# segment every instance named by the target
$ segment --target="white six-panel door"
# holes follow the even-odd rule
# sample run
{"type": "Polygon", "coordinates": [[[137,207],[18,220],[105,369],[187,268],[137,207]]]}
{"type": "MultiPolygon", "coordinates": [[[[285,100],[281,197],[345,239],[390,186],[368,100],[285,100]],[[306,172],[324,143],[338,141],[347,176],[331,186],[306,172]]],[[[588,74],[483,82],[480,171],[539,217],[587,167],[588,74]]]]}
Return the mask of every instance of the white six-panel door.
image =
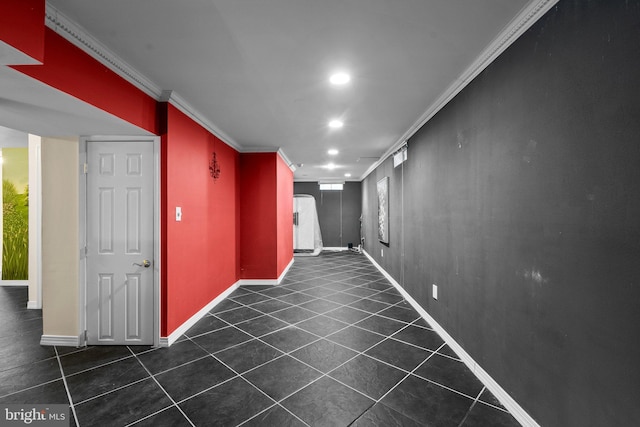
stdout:
{"type": "Polygon", "coordinates": [[[153,276],[154,250],[154,147],[151,141],[101,142],[89,141],[87,145],[87,283],[86,291],[87,311],[87,344],[92,345],[100,344],[113,345],[134,345],[153,344],[154,334],[154,280],[153,276]]]}

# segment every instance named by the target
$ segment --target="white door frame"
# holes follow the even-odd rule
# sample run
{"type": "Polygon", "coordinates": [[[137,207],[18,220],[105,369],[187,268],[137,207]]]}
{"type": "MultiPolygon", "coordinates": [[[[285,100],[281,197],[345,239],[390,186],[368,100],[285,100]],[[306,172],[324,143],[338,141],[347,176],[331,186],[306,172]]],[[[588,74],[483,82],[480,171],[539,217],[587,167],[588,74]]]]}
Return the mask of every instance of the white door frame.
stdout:
{"type": "Polygon", "coordinates": [[[157,347],[160,343],[160,322],[161,310],[160,297],[161,293],[160,286],[161,269],[160,236],[160,137],[156,136],[82,136],[80,140],[80,186],[79,190],[80,196],[79,204],[80,208],[79,234],[80,242],[80,267],[79,276],[80,280],[79,293],[79,324],[81,329],[79,333],[83,345],[86,345],[87,311],[87,279],[86,275],[87,265],[86,255],[87,239],[87,207],[88,192],[86,168],[87,160],[87,144],[105,142],[125,142],[132,141],[153,143],[154,161],[154,204],[153,209],[154,233],[153,244],[154,248],[153,277],[153,293],[154,297],[153,308],[154,312],[153,319],[153,345],[157,347]]]}

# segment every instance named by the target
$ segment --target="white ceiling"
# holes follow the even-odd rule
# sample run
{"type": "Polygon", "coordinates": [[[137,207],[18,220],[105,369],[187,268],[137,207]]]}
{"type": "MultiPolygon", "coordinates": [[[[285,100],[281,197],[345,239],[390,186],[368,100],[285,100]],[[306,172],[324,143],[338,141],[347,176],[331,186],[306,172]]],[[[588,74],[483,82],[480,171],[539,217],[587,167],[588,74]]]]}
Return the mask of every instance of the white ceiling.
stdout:
{"type": "MultiPolygon", "coordinates": [[[[345,179],[347,171],[356,180],[362,178],[374,163],[404,140],[442,101],[453,88],[461,87],[470,69],[478,69],[479,58],[501,48],[503,38],[523,26],[547,1],[541,0],[107,0],[48,0],[48,12],[57,11],[98,42],[101,47],[148,83],[146,91],[159,99],[161,91],[171,91],[174,98],[196,118],[240,151],[282,150],[291,163],[304,165],[295,170],[295,180],[345,179]],[[353,76],[350,85],[338,89],[328,83],[329,74],[338,69],[346,70],[353,76]],[[333,117],[344,120],[343,129],[328,129],[327,122],[333,117]],[[328,156],[328,148],[340,149],[339,156],[328,156]],[[331,161],[337,166],[333,171],[323,167],[331,161]]],[[[64,136],[71,134],[140,133],[141,131],[87,105],[0,67],[0,125],[47,135],[64,136]],[[35,119],[29,119],[28,109],[33,109],[35,119]],[[72,120],[57,117],[68,113],[72,120]],[[7,109],[14,114],[5,116],[7,109]]]]}

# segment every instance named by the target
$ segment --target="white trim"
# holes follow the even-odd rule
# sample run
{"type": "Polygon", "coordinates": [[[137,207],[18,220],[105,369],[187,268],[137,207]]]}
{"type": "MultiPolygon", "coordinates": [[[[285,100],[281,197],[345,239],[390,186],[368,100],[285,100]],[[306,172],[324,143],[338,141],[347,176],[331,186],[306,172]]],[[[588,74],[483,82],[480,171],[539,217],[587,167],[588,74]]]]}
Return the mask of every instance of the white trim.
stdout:
{"type": "Polygon", "coordinates": [[[27,309],[40,309],[43,307],[39,306],[38,301],[33,301],[31,300],[27,302],[27,309]]]}
{"type": "Polygon", "coordinates": [[[372,263],[391,283],[423,318],[438,334],[445,342],[460,358],[465,364],[487,388],[514,417],[521,425],[529,427],[540,427],[538,423],[478,364],[475,361],[446,331],[443,327],[436,322],[402,287],[398,282],[375,261],[367,252],[363,250],[364,254],[372,263]]]}
{"type": "Polygon", "coordinates": [[[164,101],[168,102],[212,134],[224,143],[229,146],[240,152],[242,147],[232,138],[221,130],[215,125],[201,114],[194,108],[187,103],[187,101],[174,91],[164,91],[159,101],[164,101]]]}
{"type": "Polygon", "coordinates": [[[323,247],[322,250],[325,251],[347,251],[350,249],[347,247],[323,247]]]}
{"type": "Polygon", "coordinates": [[[49,335],[41,335],[40,345],[47,346],[56,346],[75,347],[79,347],[83,346],[83,340],[81,336],[71,336],[49,335]]]}
{"type": "Polygon", "coordinates": [[[502,53],[560,0],[531,0],[520,12],[498,35],[483,51],[476,59],[442,94],[398,140],[374,163],[370,166],[359,179],[363,180],[404,144],[438,112],[473,80],[479,74],[483,71],[502,53]]]}
{"type": "Polygon", "coordinates": [[[159,347],[169,347],[189,329],[193,326],[218,304],[239,287],[239,282],[237,282],[215,298],[185,322],[177,328],[167,337],[160,337],[159,342],[159,347]]]}
{"type": "Polygon", "coordinates": [[[293,256],[290,262],[277,279],[242,279],[238,281],[239,286],[249,286],[268,285],[275,286],[280,284],[292,266],[295,260],[293,256]]]}
{"type": "Polygon", "coordinates": [[[45,12],[45,25],[56,32],[65,39],[92,57],[148,95],[156,99],[160,97],[162,90],[154,83],[132,67],[103,44],[95,38],[85,29],[62,13],[47,1],[45,12]]]}
{"type": "Polygon", "coordinates": [[[26,280],[0,280],[0,286],[8,286],[6,287],[13,286],[22,286],[27,287],[28,285],[28,281],[26,280]]]}

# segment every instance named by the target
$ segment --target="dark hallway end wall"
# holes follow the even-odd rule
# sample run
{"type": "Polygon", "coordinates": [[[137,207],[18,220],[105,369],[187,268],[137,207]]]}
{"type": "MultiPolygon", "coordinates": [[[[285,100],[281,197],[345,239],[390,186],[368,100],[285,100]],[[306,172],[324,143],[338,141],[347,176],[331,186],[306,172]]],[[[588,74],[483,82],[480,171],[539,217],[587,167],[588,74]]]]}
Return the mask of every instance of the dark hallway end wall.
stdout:
{"type": "Polygon", "coordinates": [[[346,247],[350,242],[356,247],[360,241],[360,218],[362,205],[361,200],[361,182],[346,182],[342,191],[320,191],[318,182],[294,182],[294,194],[306,194],[311,195],[315,198],[324,247],[346,247]]]}
{"type": "Polygon", "coordinates": [[[408,160],[395,170],[389,159],[363,181],[363,228],[366,250],[541,426],[640,425],[640,323],[640,220],[640,100],[635,89],[640,71],[640,1],[607,0],[575,2],[562,0],[555,6],[408,141],[408,160]],[[384,246],[377,241],[377,180],[390,177],[390,242],[384,246]],[[438,284],[439,299],[431,298],[432,284],[438,284]]]}

